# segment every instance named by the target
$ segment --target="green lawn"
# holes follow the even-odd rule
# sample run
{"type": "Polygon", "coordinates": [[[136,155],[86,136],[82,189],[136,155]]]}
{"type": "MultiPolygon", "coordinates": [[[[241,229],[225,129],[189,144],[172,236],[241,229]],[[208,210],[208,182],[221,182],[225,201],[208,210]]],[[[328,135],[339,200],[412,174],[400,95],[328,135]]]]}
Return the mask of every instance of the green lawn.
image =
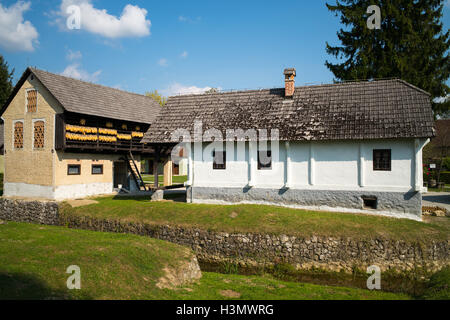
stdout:
{"type": "MultiPolygon", "coordinates": [[[[184,184],[187,180],[187,176],[174,176],[172,177],[173,181],[173,184],[184,184]]],[[[153,184],[154,182],[154,175],[142,175],[143,179],[146,184],[153,184]]],[[[163,175],[159,175],[158,180],[160,186],[163,186],[164,178],[164,176],[163,175]]]]}
{"type": "Polygon", "coordinates": [[[267,299],[410,299],[408,295],[372,291],[360,289],[315,285],[292,282],[280,281],[267,276],[252,276],[228,275],[204,272],[202,279],[193,284],[171,289],[158,289],[155,285],[160,277],[164,274],[163,267],[172,266],[187,260],[189,252],[186,248],[159,240],[131,235],[94,232],[57,227],[8,222],[0,225],[0,299],[230,299],[231,297],[254,300],[267,299]],[[69,265],[78,265],[81,269],[81,290],[68,290],[65,284],[68,276],[65,272],[69,265]]]}
{"type": "Polygon", "coordinates": [[[99,203],[83,207],[73,208],[67,204],[63,204],[61,212],[67,214],[85,215],[100,218],[105,218],[153,224],[165,224],[203,228],[203,229],[228,232],[254,232],[308,236],[338,236],[351,237],[359,239],[372,239],[378,236],[393,239],[399,239],[415,241],[438,240],[448,240],[450,233],[450,219],[445,219],[439,223],[425,223],[404,219],[398,219],[358,214],[307,211],[274,206],[256,205],[234,205],[230,206],[180,203],[167,201],[163,202],[152,202],[145,198],[102,197],[96,199],[99,203]]]}
{"type": "Polygon", "coordinates": [[[428,190],[430,192],[449,192],[450,190],[450,185],[446,184],[443,189],[435,188],[433,188],[429,187],[428,190]]]}

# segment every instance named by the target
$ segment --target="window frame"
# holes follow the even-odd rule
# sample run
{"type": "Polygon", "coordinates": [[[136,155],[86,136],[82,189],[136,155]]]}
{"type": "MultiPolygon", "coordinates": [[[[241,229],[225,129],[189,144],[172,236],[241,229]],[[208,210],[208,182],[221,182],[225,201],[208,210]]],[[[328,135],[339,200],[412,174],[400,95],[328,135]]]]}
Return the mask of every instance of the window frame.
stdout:
{"type": "Polygon", "coordinates": [[[268,170],[272,170],[273,168],[273,164],[272,151],[271,149],[263,150],[259,150],[258,148],[257,155],[257,169],[260,171],[268,170]],[[268,156],[270,159],[270,163],[269,165],[265,164],[262,164],[260,161],[260,156],[261,152],[266,152],[268,156]]]}
{"type": "Polygon", "coordinates": [[[37,88],[27,88],[25,92],[25,112],[28,113],[37,113],[38,111],[38,100],[39,92],[37,88]],[[36,107],[34,111],[29,111],[28,104],[28,93],[31,91],[35,91],[36,93],[36,107]]]}
{"type": "Polygon", "coordinates": [[[213,163],[213,170],[226,170],[226,165],[227,161],[226,156],[226,151],[222,150],[223,151],[218,151],[214,150],[212,153],[213,163]],[[217,164],[216,161],[216,152],[221,152],[222,154],[222,158],[224,163],[222,164],[217,164]]]}
{"type": "Polygon", "coordinates": [[[76,176],[81,175],[81,164],[68,164],[67,167],[67,175],[70,176],[76,176]],[[78,169],[78,173],[70,173],[70,168],[72,167],[77,167],[78,169]]]}
{"type": "Polygon", "coordinates": [[[24,138],[25,134],[24,133],[25,129],[24,120],[22,119],[20,120],[15,120],[13,121],[12,132],[12,150],[18,150],[16,151],[23,150],[24,150],[25,143],[24,138]],[[21,123],[22,125],[22,147],[20,148],[16,148],[15,138],[15,134],[16,126],[17,123],[21,123]]]}
{"type": "Polygon", "coordinates": [[[92,164],[91,167],[91,174],[94,175],[103,175],[104,173],[104,165],[102,164],[92,164]],[[94,173],[94,167],[102,168],[101,169],[101,173],[94,173]]]}
{"type": "MultiPolygon", "coordinates": [[[[384,172],[392,171],[392,149],[373,149],[373,156],[372,160],[373,166],[373,171],[386,171],[384,172]],[[387,152],[389,158],[388,165],[389,163],[388,167],[377,166],[376,157],[376,153],[382,153],[387,152]]],[[[385,155],[383,154],[382,154],[383,156],[385,155]]]]}
{"type": "Polygon", "coordinates": [[[45,119],[33,119],[32,122],[32,146],[33,150],[44,150],[45,148],[45,137],[46,127],[46,123],[45,119]],[[44,126],[43,141],[43,146],[38,148],[38,147],[35,146],[35,126],[36,122],[42,122],[44,126]]]}

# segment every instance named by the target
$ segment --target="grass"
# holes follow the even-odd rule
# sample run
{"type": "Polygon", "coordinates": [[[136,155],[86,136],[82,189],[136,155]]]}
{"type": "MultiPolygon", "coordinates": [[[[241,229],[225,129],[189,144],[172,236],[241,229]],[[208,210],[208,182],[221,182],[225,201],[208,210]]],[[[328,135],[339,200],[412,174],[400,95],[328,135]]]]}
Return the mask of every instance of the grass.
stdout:
{"type": "Polygon", "coordinates": [[[205,272],[200,280],[192,284],[172,289],[158,289],[155,285],[163,273],[164,266],[172,266],[185,260],[187,250],[180,246],[149,238],[130,235],[94,232],[57,227],[8,222],[0,225],[0,299],[193,299],[197,300],[210,299],[247,299],[251,300],[272,299],[410,299],[407,295],[360,289],[307,284],[277,280],[267,276],[255,276],[227,275],[205,272]],[[69,265],[78,265],[81,269],[81,290],[67,290],[66,281],[69,274],[64,273],[69,265]]]}
{"type": "Polygon", "coordinates": [[[428,286],[427,290],[422,298],[428,299],[437,300],[450,300],[450,267],[447,267],[436,273],[431,277],[428,286]]]}
{"type": "Polygon", "coordinates": [[[48,299],[52,298],[59,299],[123,299],[136,299],[144,297],[157,297],[160,293],[155,286],[158,279],[164,275],[163,268],[166,266],[173,267],[186,260],[186,248],[158,240],[131,235],[89,232],[58,227],[44,226],[9,222],[0,226],[0,299],[48,299]],[[83,290],[67,290],[66,281],[69,276],[66,272],[67,266],[78,265],[81,269],[81,283],[83,290]]]}
{"type": "MultiPolygon", "coordinates": [[[[173,181],[173,184],[184,184],[187,180],[187,176],[174,176],[172,177],[173,181]]],[[[154,175],[142,175],[143,179],[146,184],[153,184],[154,182],[154,175]]],[[[164,181],[164,177],[163,175],[159,175],[158,180],[160,186],[162,186],[164,181]]]]}
{"type": "Polygon", "coordinates": [[[428,190],[428,192],[449,192],[450,190],[450,185],[447,184],[443,187],[445,188],[433,188],[429,187],[428,190]]]}
{"type": "Polygon", "coordinates": [[[146,198],[126,198],[102,197],[96,199],[99,203],[73,209],[69,204],[62,204],[62,213],[89,216],[105,219],[113,219],[128,222],[136,222],[152,224],[166,224],[190,227],[196,227],[210,230],[228,232],[243,232],[296,235],[305,237],[313,235],[320,236],[350,237],[358,239],[372,239],[377,236],[397,240],[416,241],[439,240],[448,240],[450,233],[450,219],[445,219],[439,223],[425,223],[404,219],[398,219],[359,214],[328,212],[320,212],[262,205],[234,205],[230,206],[180,203],[167,201],[163,202],[151,202],[146,198]]]}

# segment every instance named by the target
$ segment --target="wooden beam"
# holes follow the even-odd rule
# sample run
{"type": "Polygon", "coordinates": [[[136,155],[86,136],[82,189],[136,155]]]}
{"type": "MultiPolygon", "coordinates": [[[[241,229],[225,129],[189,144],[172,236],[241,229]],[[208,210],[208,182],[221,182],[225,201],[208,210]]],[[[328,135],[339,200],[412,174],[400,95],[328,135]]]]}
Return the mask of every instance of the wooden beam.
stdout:
{"type": "Polygon", "coordinates": [[[156,189],[159,188],[159,184],[158,167],[160,155],[160,149],[161,148],[157,147],[155,149],[155,155],[153,164],[154,182],[154,186],[156,189]]]}
{"type": "Polygon", "coordinates": [[[168,157],[164,163],[164,186],[172,186],[173,184],[172,178],[173,174],[173,163],[170,157],[168,157]]]}

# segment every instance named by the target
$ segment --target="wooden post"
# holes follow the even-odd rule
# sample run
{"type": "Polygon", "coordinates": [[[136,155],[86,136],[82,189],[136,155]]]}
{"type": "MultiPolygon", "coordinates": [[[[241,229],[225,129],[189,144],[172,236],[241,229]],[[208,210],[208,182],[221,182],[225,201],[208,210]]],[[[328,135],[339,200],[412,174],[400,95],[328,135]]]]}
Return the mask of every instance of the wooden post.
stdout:
{"type": "Polygon", "coordinates": [[[160,153],[159,155],[160,150],[159,147],[155,147],[154,156],[153,168],[154,178],[154,185],[157,190],[159,187],[159,183],[158,168],[160,153]]]}
{"type": "Polygon", "coordinates": [[[171,186],[173,183],[172,179],[173,173],[173,163],[170,157],[168,157],[165,162],[164,165],[164,186],[171,186]]]}

